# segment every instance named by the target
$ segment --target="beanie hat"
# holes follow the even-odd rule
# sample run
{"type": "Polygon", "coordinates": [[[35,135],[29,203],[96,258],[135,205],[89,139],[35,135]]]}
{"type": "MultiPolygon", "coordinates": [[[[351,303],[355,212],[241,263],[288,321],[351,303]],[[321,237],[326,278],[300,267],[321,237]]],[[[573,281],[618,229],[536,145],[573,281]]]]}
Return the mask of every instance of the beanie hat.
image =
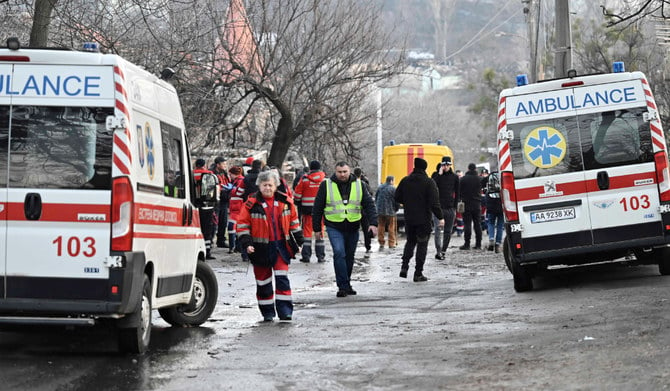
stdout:
{"type": "Polygon", "coordinates": [[[252,169],[256,170],[260,170],[262,166],[262,161],[260,160],[252,160],[251,165],[252,169]]]}
{"type": "Polygon", "coordinates": [[[206,163],[205,159],[199,158],[195,161],[195,166],[198,167],[204,167],[206,163]]]}
{"type": "Polygon", "coordinates": [[[310,170],[319,170],[321,167],[320,161],[314,160],[310,162],[309,165],[310,170]]]}
{"type": "Polygon", "coordinates": [[[415,158],[414,159],[414,167],[417,169],[423,170],[425,171],[426,170],[428,166],[426,160],[425,160],[421,158],[417,157],[415,158]]]}
{"type": "Polygon", "coordinates": [[[254,158],[250,156],[251,157],[246,158],[244,165],[251,166],[252,162],[253,162],[254,158]]]}
{"type": "Polygon", "coordinates": [[[444,156],[442,159],[442,161],[443,163],[451,165],[452,164],[452,160],[450,156],[444,156]]]}
{"type": "Polygon", "coordinates": [[[238,166],[232,166],[228,171],[230,174],[239,175],[242,173],[242,169],[238,166]]]}
{"type": "Polygon", "coordinates": [[[227,161],[226,160],[223,156],[217,156],[215,159],[214,163],[217,164],[227,161]]]}

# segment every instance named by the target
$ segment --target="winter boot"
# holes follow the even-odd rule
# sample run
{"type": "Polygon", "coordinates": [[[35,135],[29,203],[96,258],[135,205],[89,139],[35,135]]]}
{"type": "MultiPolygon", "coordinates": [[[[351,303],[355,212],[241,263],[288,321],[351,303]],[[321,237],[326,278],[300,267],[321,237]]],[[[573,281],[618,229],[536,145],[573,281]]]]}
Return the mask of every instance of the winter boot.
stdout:
{"type": "Polygon", "coordinates": [[[495,246],[495,244],[494,240],[489,240],[489,243],[487,249],[489,251],[493,251],[495,246]]]}

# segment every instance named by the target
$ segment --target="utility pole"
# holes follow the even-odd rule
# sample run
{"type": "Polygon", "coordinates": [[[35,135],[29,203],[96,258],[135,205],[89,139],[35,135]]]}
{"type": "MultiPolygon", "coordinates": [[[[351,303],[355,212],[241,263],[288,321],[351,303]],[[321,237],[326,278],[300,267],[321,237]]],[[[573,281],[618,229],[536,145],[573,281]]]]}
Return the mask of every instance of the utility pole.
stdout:
{"type": "Polygon", "coordinates": [[[529,77],[529,83],[534,83],[538,81],[539,60],[538,51],[539,26],[540,6],[540,0],[522,0],[524,7],[524,14],[525,12],[528,28],[528,35],[530,48],[529,77]]]}
{"type": "Polygon", "coordinates": [[[571,30],[569,12],[569,0],[555,0],[555,27],[556,43],[554,60],[555,74],[556,78],[566,77],[568,70],[572,69],[572,58],[571,35],[571,30]]]}

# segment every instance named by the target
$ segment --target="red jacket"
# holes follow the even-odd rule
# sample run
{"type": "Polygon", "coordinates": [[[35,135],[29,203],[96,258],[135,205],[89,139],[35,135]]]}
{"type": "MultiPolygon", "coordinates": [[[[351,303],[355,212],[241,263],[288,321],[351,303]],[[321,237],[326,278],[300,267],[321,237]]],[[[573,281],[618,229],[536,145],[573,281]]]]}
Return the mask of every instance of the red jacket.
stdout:
{"type": "Polygon", "coordinates": [[[273,209],[275,213],[275,218],[279,227],[279,232],[272,231],[271,220],[267,217],[269,207],[260,193],[251,194],[241,209],[237,223],[237,232],[240,245],[244,248],[253,245],[255,250],[249,257],[252,262],[257,259],[264,259],[268,257],[268,242],[272,240],[283,240],[291,257],[295,255],[285,241],[291,231],[299,245],[304,241],[297,212],[293,200],[283,193],[275,192],[273,209]]]}
{"type": "Polygon", "coordinates": [[[312,209],[319,187],[320,183],[326,179],[326,174],[322,171],[311,171],[310,173],[303,175],[303,176],[294,190],[296,202],[301,202],[301,210],[303,214],[312,215],[312,209]]]}
{"type": "Polygon", "coordinates": [[[242,193],[237,190],[243,187],[244,178],[241,174],[232,181],[233,187],[230,192],[229,211],[229,221],[237,222],[238,217],[241,209],[244,203],[244,201],[242,197],[242,193]]]}

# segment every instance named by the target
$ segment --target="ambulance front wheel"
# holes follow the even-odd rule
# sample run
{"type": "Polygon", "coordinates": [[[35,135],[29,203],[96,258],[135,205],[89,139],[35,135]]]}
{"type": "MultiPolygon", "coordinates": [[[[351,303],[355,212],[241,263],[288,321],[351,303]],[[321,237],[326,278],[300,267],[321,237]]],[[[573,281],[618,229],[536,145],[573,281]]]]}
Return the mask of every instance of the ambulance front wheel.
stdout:
{"type": "Polygon", "coordinates": [[[143,288],[141,297],[133,313],[122,319],[119,328],[118,344],[120,352],[140,354],[145,352],[149,345],[151,330],[151,314],[152,310],[151,303],[151,284],[148,276],[145,273],[143,283],[143,288]]]}
{"type": "Polygon", "coordinates": [[[532,275],[528,267],[521,266],[518,262],[511,261],[514,284],[514,288],[516,292],[522,292],[531,291],[533,288],[532,275]]]}
{"type": "Polygon", "coordinates": [[[159,313],[164,320],[173,326],[185,327],[192,326],[199,326],[209,319],[215,308],[218,298],[218,285],[216,276],[210,265],[201,261],[197,261],[196,274],[192,294],[191,302],[187,305],[176,306],[160,309],[159,313]]]}

